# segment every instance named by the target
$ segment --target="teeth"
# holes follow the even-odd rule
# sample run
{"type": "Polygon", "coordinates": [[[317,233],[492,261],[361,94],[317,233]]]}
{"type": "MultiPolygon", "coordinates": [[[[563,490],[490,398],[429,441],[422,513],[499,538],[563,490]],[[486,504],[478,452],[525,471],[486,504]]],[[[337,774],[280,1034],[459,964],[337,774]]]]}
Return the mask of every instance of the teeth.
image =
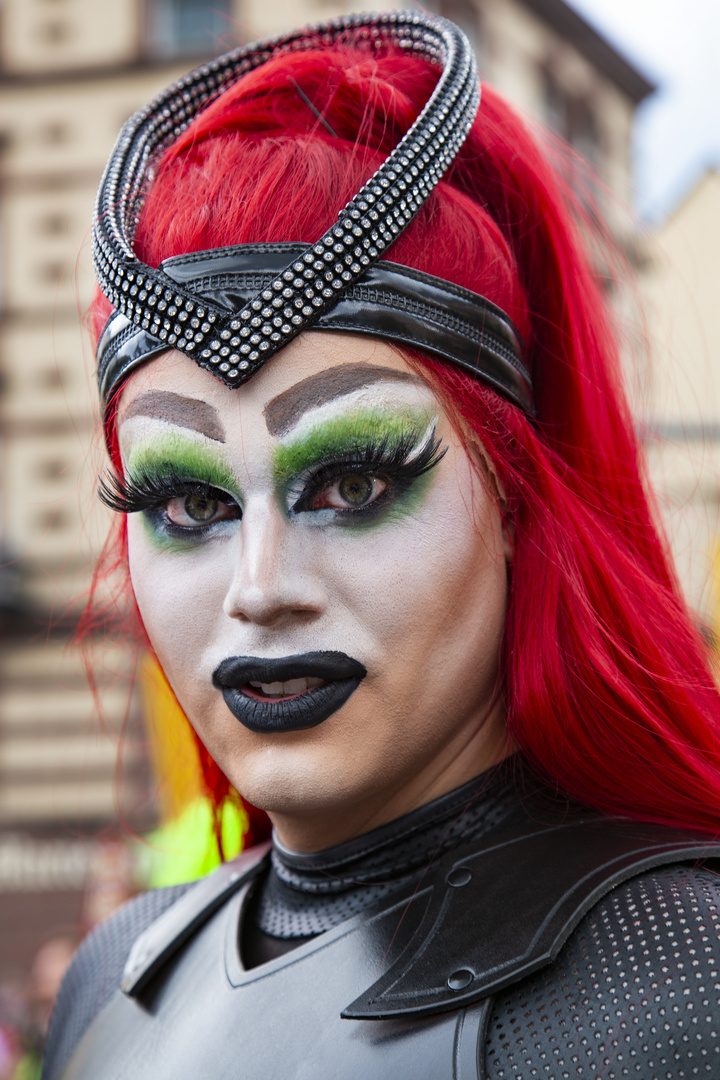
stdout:
{"type": "Polygon", "coordinates": [[[289,681],[282,684],[282,692],[283,696],[288,696],[300,694],[312,688],[311,684],[315,686],[320,684],[323,680],[313,679],[305,677],[289,681]]]}
{"type": "Polygon", "coordinates": [[[268,697],[288,697],[298,695],[324,684],[325,680],[313,677],[304,677],[283,682],[277,682],[266,684],[250,680],[249,684],[252,688],[260,690],[262,694],[268,697]]]}
{"type": "Polygon", "coordinates": [[[255,689],[258,689],[267,696],[271,696],[275,697],[284,696],[283,690],[284,684],[280,682],[265,684],[252,681],[248,684],[255,689]]]}

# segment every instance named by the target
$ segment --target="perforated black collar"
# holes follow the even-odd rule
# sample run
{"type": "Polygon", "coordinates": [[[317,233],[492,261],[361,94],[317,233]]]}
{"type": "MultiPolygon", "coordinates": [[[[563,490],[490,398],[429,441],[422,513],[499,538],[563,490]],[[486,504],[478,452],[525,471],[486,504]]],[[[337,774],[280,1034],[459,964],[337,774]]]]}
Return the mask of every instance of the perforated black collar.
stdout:
{"type": "Polygon", "coordinates": [[[420,881],[433,867],[436,861],[460,844],[475,841],[499,828],[506,830],[527,820],[527,811],[519,801],[515,785],[509,778],[506,764],[486,772],[449,793],[388,824],[331,849],[308,855],[289,851],[274,837],[269,874],[262,882],[251,913],[259,929],[273,937],[285,939],[308,937],[328,930],[405,887],[409,881],[420,881]]]}

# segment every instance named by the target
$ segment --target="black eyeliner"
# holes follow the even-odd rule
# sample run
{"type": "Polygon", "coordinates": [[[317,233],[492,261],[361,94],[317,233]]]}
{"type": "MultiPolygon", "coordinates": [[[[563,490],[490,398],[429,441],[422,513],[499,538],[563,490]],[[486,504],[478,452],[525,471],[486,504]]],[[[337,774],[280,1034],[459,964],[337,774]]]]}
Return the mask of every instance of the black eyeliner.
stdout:
{"type": "Polygon", "coordinates": [[[442,459],[447,451],[434,426],[418,452],[418,448],[428,429],[415,427],[397,437],[387,435],[378,442],[369,440],[356,445],[346,453],[333,455],[304,471],[289,487],[290,497],[295,499],[291,508],[293,514],[313,511],[310,502],[336,481],[350,474],[369,475],[388,480],[389,488],[372,503],[357,507],[334,508],[334,512],[341,517],[376,514],[395,496],[408,489],[416,479],[432,470],[442,459]]]}
{"type": "Polygon", "coordinates": [[[115,512],[125,514],[157,511],[173,499],[190,495],[237,506],[237,501],[228,493],[206,481],[189,478],[169,468],[163,473],[141,469],[135,475],[123,476],[108,471],[99,479],[98,496],[101,502],[115,512]]]}

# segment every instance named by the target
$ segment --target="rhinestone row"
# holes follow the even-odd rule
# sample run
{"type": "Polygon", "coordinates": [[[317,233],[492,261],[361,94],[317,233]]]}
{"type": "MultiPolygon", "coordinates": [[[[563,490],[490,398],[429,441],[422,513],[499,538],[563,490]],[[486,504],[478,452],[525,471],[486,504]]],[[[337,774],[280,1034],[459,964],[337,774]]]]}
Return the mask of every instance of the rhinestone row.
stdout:
{"type": "Polygon", "coordinates": [[[93,254],[99,285],[109,300],[135,324],[169,345],[188,353],[229,386],[237,386],[252,376],[270,357],[337,302],[338,297],[378,260],[414,217],[453,160],[472,124],[479,103],[479,88],[473,55],[466,38],[454,25],[436,16],[400,11],[378,16],[351,16],[230,53],[190,73],[127,122],[110,157],[98,194],[93,229],[93,254]],[[131,247],[141,202],[152,177],[152,167],[162,149],[175,140],[212,95],[268,60],[279,49],[307,49],[348,37],[374,44],[389,39],[431,61],[443,64],[443,72],[429,101],[407,134],[364,187],[341,212],[335,225],[236,314],[203,300],[136,258],[131,247]]]}

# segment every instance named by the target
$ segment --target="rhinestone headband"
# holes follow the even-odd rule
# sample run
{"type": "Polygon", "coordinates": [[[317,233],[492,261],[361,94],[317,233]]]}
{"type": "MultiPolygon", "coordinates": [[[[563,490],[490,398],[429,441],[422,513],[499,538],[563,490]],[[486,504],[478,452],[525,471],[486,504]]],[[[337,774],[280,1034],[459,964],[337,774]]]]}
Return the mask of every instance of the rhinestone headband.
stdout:
{"type": "MultiPolygon", "coordinates": [[[[534,413],[530,376],[520,358],[522,346],[517,332],[505,313],[482,296],[429,274],[381,259],[335,297],[333,306],[319,315],[312,325],[313,330],[346,331],[375,336],[436,355],[477,376],[527,412],[534,413]]],[[[227,312],[240,311],[249,300],[263,292],[288,264],[303,257],[304,244],[266,243],[216,249],[169,258],[162,263],[162,270],[173,282],[227,312]]],[[[167,344],[131,322],[118,310],[108,320],[98,346],[98,374],[102,399],[106,401],[134,368],[167,349],[167,344]]],[[[239,337],[224,329],[219,338],[221,362],[219,370],[228,367],[239,337]]]]}
{"type": "Polygon", "coordinates": [[[191,72],[128,121],[119,136],[99,187],[93,223],[93,255],[100,288],[115,307],[98,344],[98,374],[102,399],[106,404],[130,371],[149,358],[169,348],[179,348],[231,388],[240,386],[304,329],[312,327],[373,334],[441,356],[482,379],[527,412],[534,414],[530,377],[521,360],[518,334],[506,315],[486,299],[443,280],[382,260],[382,255],[409,224],[454,159],[473,122],[479,102],[479,87],[473,55],[466,37],[456,26],[438,16],[398,11],[383,15],[359,15],[342,18],[235,50],[191,72]],[[343,40],[375,46],[389,43],[442,66],[443,72],[429,100],[407,134],[319,241],[309,246],[286,244],[248,245],[172,258],[153,269],[140,261],[131,247],[140,211],[157,159],[214,96],[282,51],[321,48],[343,40]]]}
{"type": "Polygon", "coordinates": [[[99,286],[111,303],[133,323],[172,347],[186,351],[231,388],[245,382],[274,354],[333,305],[339,293],[359,279],[408,225],[455,157],[472,124],[479,103],[479,85],[472,51],[464,34],[450,22],[434,15],[398,11],[380,15],[353,15],[232,51],[186,75],[129,120],[120,134],[100,182],[93,223],[93,257],[99,286]],[[406,135],[364,187],[340,213],[336,223],[241,310],[230,314],[179,286],[161,270],[144,265],[134,254],[132,242],[150,171],[162,151],[176,139],[211,98],[281,51],[324,47],[343,40],[373,44],[390,43],[443,67],[442,74],[428,102],[406,135]],[[229,361],[221,353],[227,332],[238,343],[229,361]]]}

